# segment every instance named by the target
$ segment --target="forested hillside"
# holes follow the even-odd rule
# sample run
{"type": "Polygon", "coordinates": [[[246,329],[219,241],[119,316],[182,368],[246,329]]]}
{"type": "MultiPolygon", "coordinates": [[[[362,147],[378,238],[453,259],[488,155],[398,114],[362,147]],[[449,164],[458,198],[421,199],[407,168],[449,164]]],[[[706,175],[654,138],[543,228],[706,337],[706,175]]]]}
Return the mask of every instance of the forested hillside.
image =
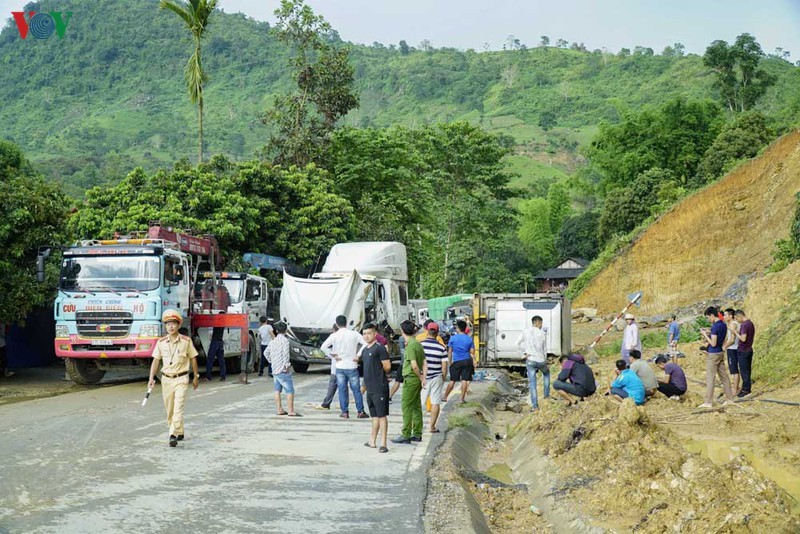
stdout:
{"type": "MultiPolygon", "coordinates": [[[[183,71],[189,38],[178,19],[158,9],[156,0],[76,2],[67,0],[32,2],[26,11],[74,11],[63,39],[22,39],[10,18],[0,34],[0,98],[5,102],[0,112],[0,137],[16,142],[43,173],[64,183],[68,193],[78,196],[91,185],[118,181],[134,166],[141,165],[148,169],[171,166],[175,160],[194,155],[196,111],[184,96],[183,71]]],[[[522,176],[511,184],[533,187],[528,192],[544,195],[550,182],[567,177],[582,160],[577,148],[587,145],[601,120],[616,122],[627,112],[649,104],[658,106],[674,95],[694,99],[713,98],[712,76],[698,55],[683,56],[679,46],[655,55],[651,49],[639,47],[614,55],[595,50],[542,47],[494,52],[479,52],[377,44],[350,48],[361,105],[344,119],[353,126],[421,125],[465,119],[489,131],[514,136],[515,150],[507,159],[512,171],[522,176]]],[[[209,77],[205,93],[207,153],[223,153],[236,160],[249,159],[265,144],[271,128],[259,119],[274,97],[291,86],[286,60],[288,52],[271,34],[269,25],[238,14],[218,13],[205,38],[204,65],[209,77]]],[[[800,105],[800,79],[794,66],[774,57],[764,64],[778,79],[759,104],[779,127],[791,123],[800,105]]]]}
{"type": "MultiPolygon", "coordinates": [[[[301,0],[283,0],[273,28],[240,15],[211,11],[200,35],[190,33],[184,20],[152,0],[79,2],[66,0],[28,4],[27,11],[73,11],[63,39],[22,39],[11,21],[0,31],[0,98],[0,185],[9,192],[0,208],[0,240],[11,252],[0,272],[22,272],[32,267],[41,238],[31,228],[49,228],[60,239],[110,237],[117,231],[141,230],[152,220],[217,235],[226,257],[234,260],[247,251],[278,254],[311,268],[334,243],[345,240],[397,240],[408,246],[412,296],[430,297],[451,293],[532,291],[535,274],[570,256],[596,260],[571,289],[577,294],[653,221],[686,197],[716,181],[800,122],[800,69],[779,56],[766,54],[751,34],[743,33],[731,43],[712,39],[703,56],[685,55],[679,42],[658,53],[640,46],[614,54],[587,50],[579,44],[527,48],[516,42],[500,53],[433,49],[427,43],[351,46],[301,0]],[[202,47],[202,66],[193,60],[202,47]]],[[[18,298],[0,299],[0,316],[13,320],[25,315],[18,298]]],[[[177,2],[178,11],[195,5],[177,2]]]]}

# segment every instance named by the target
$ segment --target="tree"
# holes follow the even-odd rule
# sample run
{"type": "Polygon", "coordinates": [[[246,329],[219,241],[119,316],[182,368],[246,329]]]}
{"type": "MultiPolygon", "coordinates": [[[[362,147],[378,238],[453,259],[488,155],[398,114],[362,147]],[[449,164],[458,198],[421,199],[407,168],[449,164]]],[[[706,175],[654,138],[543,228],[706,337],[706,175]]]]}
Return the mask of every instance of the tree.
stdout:
{"type": "Polygon", "coordinates": [[[730,111],[737,111],[742,112],[752,107],[756,102],[777,79],[758,66],[765,55],[759,44],[752,35],[745,33],[738,36],[732,46],[722,40],[716,40],[707,48],[703,58],[703,64],[716,74],[715,87],[719,90],[721,98],[730,111]]]}
{"type": "Polygon", "coordinates": [[[192,228],[199,232],[214,234],[219,241],[223,256],[230,260],[238,258],[246,251],[260,252],[281,255],[301,265],[310,265],[330,246],[347,238],[353,213],[350,203],[335,192],[329,174],[312,164],[302,169],[294,167],[287,169],[264,162],[246,162],[237,165],[220,156],[215,156],[210,163],[192,167],[180,161],[172,172],[161,171],[148,175],[140,168],[135,169],[117,185],[111,188],[95,188],[87,192],[86,200],[70,220],[70,226],[80,238],[108,238],[115,233],[146,229],[149,221],[157,220],[178,228],[192,228]]]}
{"type": "Polygon", "coordinates": [[[402,55],[406,55],[409,54],[410,50],[409,46],[405,40],[401,40],[399,43],[399,49],[402,55]]]}
{"type": "Polygon", "coordinates": [[[437,247],[431,253],[432,265],[439,266],[440,277],[432,276],[426,294],[448,294],[461,290],[472,290],[477,282],[475,265],[496,253],[501,244],[497,242],[498,229],[511,228],[513,219],[506,204],[509,194],[507,187],[509,177],[506,173],[503,158],[510,150],[502,145],[497,137],[465,121],[424,128],[421,150],[431,168],[430,183],[435,193],[431,203],[437,247]]]}
{"type": "Polygon", "coordinates": [[[606,196],[604,209],[599,221],[599,237],[603,243],[616,234],[624,234],[631,231],[651,214],[652,208],[658,204],[658,193],[662,185],[674,181],[674,174],[668,170],[657,168],[652,168],[640,174],[630,185],[610,190],[606,196]]]}
{"type": "Polygon", "coordinates": [[[309,162],[319,162],[330,140],[330,136],[340,118],[358,106],[358,97],[353,90],[354,72],[349,62],[348,49],[333,47],[335,33],[323,17],[317,15],[301,0],[282,0],[281,7],[275,11],[277,18],[277,35],[281,41],[291,47],[293,54],[290,60],[297,88],[296,92],[276,97],[272,108],[262,116],[262,122],[276,125],[276,130],[269,139],[264,151],[278,163],[305,167],[309,162]]]}
{"type": "Polygon", "coordinates": [[[566,48],[568,44],[568,43],[566,40],[562,39],[558,39],[556,42],[556,46],[559,48],[566,48]]]}
{"type": "Polygon", "coordinates": [[[556,113],[550,110],[545,110],[540,113],[539,117],[538,122],[539,127],[546,132],[551,129],[557,125],[557,120],[556,113]]]}
{"type": "Polygon", "coordinates": [[[766,118],[761,112],[749,111],[737,116],[735,120],[723,128],[710,147],[706,151],[698,169],[693,185],[701,186],[712,181],[721,176],[740,160],[753,157],[758,154],[759,150],[772,140],[775,134],[767,125],[766,118]]]}
{"type": "Polygon", "coordinates": [[[685,98],[677,97],[666,102],[658,109],[646,108],[638,113],[627,113],[620,124],[601,123],[598,131],[587,150],[587,154],[595,168],[603,174],[603,185],[607,189],[626,186],[648,169],[656,167],[670,170],[684,185],[695,175],[699,162],[719,131],[722,121],[722,111],[716,103],[709,101],[688,102],[685,98]]]}
{"type": "Polygon", "coordinates": [[[556,256],[554,235],[551,228],[550,207],[547,199],[537,198],[522,200],[518,207],[519,214],[518,237],[531,263],[537,271],[550,266],[556,260],[556,256]]]}
{"type": "Polygon", "coordinates": [[[564,221],[571,213],[570,199],[566,189],[561,183],[556,182],[550,185],[547,196],[549,221],[550,231],[554,236],[558,234],[564,221]]]}
{"type": "Polygon", "coordinates": [[[677,42],[673,44],[674,55],[680,57],[684,56],[685,51],[685,47],[682,43],[678,42],[677,42]]]}
{"type": "Polygon", "coordinates": [[[550,39],[548,36],[544,35],[540,37],[540,46],[544,47],[548,47],[550,43],[550,39]]]}
{"type": "Polygon", "coordinates": [[[58,185],[33,174],[27,160],[17,146],[8,142],[0,141],[0,197],[3,201],[0,205],[0,240],[3,244],[3,253],[0,257],[0,323],[19,323],[36,307],[45,306],[52,297],[56,273],[50,266],[46,285],[37,283],[35,269],[38,247],[48,245],[59,245],[68,241],[68,235],[65,228],[67,219],[68,201],[58,185]]]}
{"type": "Polygon", "coordinates": [[[207,80],[207,76],[202,66],[201,55],[201,40],[210,22],[211,13],[215,10],[218,0],[160,0],[159,7],[173,12],[182,19],[193,38],[194,50],[185,67],[184,74],[191,102],[198,105],[199,144],[198,155],[198,164],[203,162],[203,115],[204,111],[203,84],[207,80]]]}
{"type": "Polygon", "coordinates": [[[575,257],[591,260],[596,257],[599,249],[598,234],[599,214],[595,211],[588,211],[566,218],[555,239],[555,248],[557,256],[561,259],[575,257]]]}

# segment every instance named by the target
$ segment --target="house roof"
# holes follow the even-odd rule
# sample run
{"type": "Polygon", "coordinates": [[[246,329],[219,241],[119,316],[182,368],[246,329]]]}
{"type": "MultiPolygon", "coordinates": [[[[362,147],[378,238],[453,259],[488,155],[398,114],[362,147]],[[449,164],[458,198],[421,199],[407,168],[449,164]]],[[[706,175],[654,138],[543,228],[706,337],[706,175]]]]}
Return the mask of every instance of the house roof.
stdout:
{"type": "Polygon", "coordinates": [[[567,269],[551,268],[540,273],[535,276],[535,279],[539,280],[550,279],[575,279],[585,270],[584,268],[576,269],[567,269]]]}
{"type": "Polygon", "coordinates": [[[589,265],[590,261],[587,260],[582,258],[574,257],[566,257],[559,265],[563,264],[570,260],[580,265],[585,268],[589,265]]]}

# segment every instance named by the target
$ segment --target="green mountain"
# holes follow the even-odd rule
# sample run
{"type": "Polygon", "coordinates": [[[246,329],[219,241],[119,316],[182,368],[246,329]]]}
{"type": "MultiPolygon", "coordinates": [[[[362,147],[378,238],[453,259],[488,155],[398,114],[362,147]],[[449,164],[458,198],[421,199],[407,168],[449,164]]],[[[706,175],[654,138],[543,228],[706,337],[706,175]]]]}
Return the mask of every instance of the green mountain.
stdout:
{"type": "MultiPolygon", "coordinates": [[[[115,182],[134,166],[169,167],[179,158],[195,158],[197,128],[195,107],[189,102],[183,80],[183,67],[190,52],[189,37],[173,14],[160,11],[156,0],[53,1],[30,3],[25,11],[73,11],[63,38],[21,39],[15,23],[10,18],[0,33],[0,99],[0,137],[17,143],[45,175],[64,183],[67,191],[76,196],[92,185],[115,182]]],[[[510,167],[520,175],[516,185],[533,187],[531,193],[541,193],[541,183],[563,178],[581,163],[579,148],[589,142],[599,122],[618,120],[627,110],[661,103],[675,94],[695,98],[713,98],[712,78],[699,56],[654,55],[651,50],[638,47],[632,55],[549,48],[480,53],[450,49],[416,50],[376,44],[371,47],[352,45],[352,56],[362,106],[347,117],[347,123],[360,126],[417,125],[461,119],[482,125],[485,129],[513,137],[517,153],[509,158],[510,167]]],[[[206,154],[223,153],[235,159],[249,159],[265,144],[270,129],[259,120],[274,95],[291,89],[286,49],[271,35],[269,25],[238,14],[216,13],[204,45],[204,64],[210,77],[206,92],[206,154]]],[[[800,108],[800,75],[797,68],[779,58],[768,58],[765,67],[779,79],[760,103],[779,128],[796,123],[800,108]]]]}

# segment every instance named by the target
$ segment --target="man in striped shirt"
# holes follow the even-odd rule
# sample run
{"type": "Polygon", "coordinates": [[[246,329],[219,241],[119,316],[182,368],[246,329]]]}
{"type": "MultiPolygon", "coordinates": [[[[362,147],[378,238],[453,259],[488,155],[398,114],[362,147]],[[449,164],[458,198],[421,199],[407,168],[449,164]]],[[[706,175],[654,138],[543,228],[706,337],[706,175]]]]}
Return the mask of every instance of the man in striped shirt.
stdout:
{"type": "Polygon", "coordinates": [[[425,356],[424,371],[426,379],[426,384],[421,393],[421,404],[424,405],[429,397],[431,401],[431,411],[429,431],[433,433],[438,432],[437,426],[442,398],[443,384],[443,377],[447,367],[447,350],[439,340],[439,325],[432,321],[427,326],[427,337],[421,341],[425,356]]]}
{"type": "Polygon", "coordinates": [[[271,366],[274,382],[274,392],[277,411],[277,415],[287,415],[291,417],[298,417],[302,416],[294,411],[294,386],[291,372],[290,351],[290,344],[288,339],[285,334],[287,327],[286,323],[280,321],[274,325],[274,329],[277,335],[269,344],[265,350],[264,354],[271,366]],[[287,395],[288,412],[284,411],[281,402],[281,394],[284,389],[287,395]]]}

